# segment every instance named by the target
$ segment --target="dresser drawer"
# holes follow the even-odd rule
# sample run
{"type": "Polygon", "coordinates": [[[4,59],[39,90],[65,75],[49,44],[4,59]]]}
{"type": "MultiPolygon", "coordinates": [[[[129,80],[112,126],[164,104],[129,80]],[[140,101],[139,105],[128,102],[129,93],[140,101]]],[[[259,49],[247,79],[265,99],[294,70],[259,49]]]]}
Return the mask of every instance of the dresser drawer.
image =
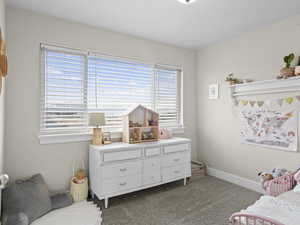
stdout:
{"type": "Polygon", "coordinates": [[[103,181],[103,185],[102,189],[103,191],[103,195],[108,195],[113,194],[118,192],[122,192],[128,190],[137,188],[141,186],[141,175],[136,175],[134,176],[130,176],[112,179],[108,179],[103,181]]]}
{"type": "Polygon", "coordinates": [[[142,170],[142,162],[140,161],[136,162],[127,162],[118,164],[110,165],[106,165],[102,167],[102,178],[105,179],[120,177],[132,175],[137,174],[141,174],[142,170]]]}
{"type": "Polygon", "coordinates": [[[182,166],[177,166],[166,168],[163,169],[162,173],[163,181],[167,181],[174,180],[177,178],[183,178],[187,176],[189,176],[188,171],[188,165],[180,165],[182,166]]]}
{"type": "Polygon", "coordinates": [[[189,145],[186,143],[184,144],[178,144],[174,145],[164,146],[164,153],[169,153],[176,152],[185,151],[189,149],[189,145]]]}
{"type": "Polygon", "coordinates": [[[161,165],[161,159],[159,158],[154,158],[152,159],[147,159],[143,161],[143,173],[150,173],[155,170],[156,170],[160,171],[161,165]]]}
{"type": "Polygon", "coordinates": [[[143,177],[143,185],[145,185],[145,186],[157,183],[160,183],[161,181],[161,177],[160,170],[154,170],[156,171],[152,171],[152,173],[144,174],[143,177]]]}
{"type": "Polygon", "coordinates": [[[160,154],[160,147],[157,147],[153,148],[146,148],[145,151],[145,155],[146,157],[159,156],[160,154]]]}
{"type": "Polygon", "coordinates": [[[188,152],[184,152],[182,153],[176,153],[165,155],[162,160],[162,165],[163,167],[167,167],[176,166],[181,164],[188,163],[190,160],[190,153],[188,152]]]}
{"type": "Polygon", "coordinates": [[[116,152],[107,152],[103,153],[103,161],[106,162],[116,161],[132,159],[141,158],[142,154],[142,150],[141,149],[137,149],[135,150],[122,151],[116,152]]]}

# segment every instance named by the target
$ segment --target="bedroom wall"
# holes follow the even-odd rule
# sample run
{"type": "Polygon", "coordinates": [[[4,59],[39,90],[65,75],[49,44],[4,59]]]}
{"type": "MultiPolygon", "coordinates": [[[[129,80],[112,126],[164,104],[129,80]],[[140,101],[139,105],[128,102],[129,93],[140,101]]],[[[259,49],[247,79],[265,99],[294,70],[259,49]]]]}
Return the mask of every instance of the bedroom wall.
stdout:
{"type": "Polygon", "coordinates": [[[5,147],[7,151],[5,158],[6,162],[5,171],[14,179],[29,176],[35,173],[42,173],[52,190],[67,188],[71,174],[71,169],[73,160],[87,159],[88,149],[88,142],[58,144],[40,145],[38,137],[39,131],[40,87],[40,74],[39,69],[40,59],[39,55],[40,51],[39,46],[40,42],[53,43],[83,49],[87,49],[103,53],[108,53],[112,55],[138,58],[148,61],[183,66],[184,74],[184,121],[186,128],[185,136],[193,139],[193,159],[197,158],[196,142],[197,138],[196,131],[196,92],[195,87],[196,63],[196,52],[194,51],[163,44],[101,29],[52,17],[41,15],[29,11],[13,8],[7,8],[7,22],[8,56],[10,60],[10,75],[7,80],[5,147]]]}
{"type": "MultiPolygon", "coordinates": [[[[262,28],[253,32],[246,33],[234,39],[215,44],[198,51],[197,58],[197,74],[198,130],[199,158],[205,161],[210,167],[253,180],[258,181],[257,175],[258,171],[270,170],[274,167],[285,167],[291,169],[297,169],[300,165],[300,154],[298,153],[281,151],[267,148],[256,147],[239,143],[239,121],[237,109],[231,105],[229,94],[228,84],[223,81],[230,72],[241,78],[250,78],[257,80],[273,79],[279,74],[279,70],[283,67],[282,57],[292,52],[300,56],[300,15],[269,26],[262,28]],[[208,85],[216,82],[220,82],[220,99],[216,100],[208,100],[208,85]]],[[[257,98],[275,98],[279,96],[259,96],[257,98]]]]}
{"type": "MultiPolygon", "coordinates": [[[[3,161],[4,143],[3,139],[4,137],[4,82],[5,82],[3,78],[1,78],[0,79],[2,79],[2,90],[0,96],[0,173],[2,173],[3,167],[3,161]]],[[[0,0],[0,26],[2,30],[2,34],[4,38],[5,36],[5,9],[4,0],[0,0]]]]}

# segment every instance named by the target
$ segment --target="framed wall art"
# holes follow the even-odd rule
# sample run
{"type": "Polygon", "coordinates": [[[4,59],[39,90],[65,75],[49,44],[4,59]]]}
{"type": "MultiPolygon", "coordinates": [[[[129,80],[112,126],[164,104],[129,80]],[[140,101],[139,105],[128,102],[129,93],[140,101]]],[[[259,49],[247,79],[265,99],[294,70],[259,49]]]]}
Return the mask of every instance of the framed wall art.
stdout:
{"type": "Polygon", "coordinates": [[[213,84],[209,85],[209,92],[208,90],[209,99],[218,99],[219,97],[219,84],[215,83],[217,84],[213,84]]]}

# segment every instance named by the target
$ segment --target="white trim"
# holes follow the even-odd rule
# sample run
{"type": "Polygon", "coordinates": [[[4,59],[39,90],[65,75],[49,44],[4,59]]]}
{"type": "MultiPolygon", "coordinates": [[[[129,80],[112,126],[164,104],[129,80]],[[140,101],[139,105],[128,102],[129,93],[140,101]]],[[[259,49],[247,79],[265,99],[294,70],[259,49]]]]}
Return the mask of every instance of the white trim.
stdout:
{"type": "Polygon", "coordinates": [[[42,43],[40,43],[41,50],[42,49],[44,48],[51,51],[56,51],[65,53],[69,53],[83,55],[88,56],[88,51],[86,51],[79,49],[64,47],[62,47],[58,45],[50,45],[42,43]]]}
{"type": "Polygon", "coordinates": [[[300,77],[295,77],[287,79],[282,79],[278,80],[278,79],[259,81],[241,84],[234,85],[230,86],[231,94],[232,97],[234,97],[252,95],[271,94],[278,93],[293,92],[300,91],[300,77]]]}
{"type": "MultiPolygon", "coordinates": [[[[41,135],[41,133],[38,137],[40,141],[40,144],[47,144],[66,143],[79,142],[90,141],[92,138],[92,134],[90,133],[80,133],[78,134],[59,134],[45,135],[41,135]]],[[[180,127],[176,128],[169,128],[172,132],[174,134],[184,134],[184,127],[180,127]]],[[[111,138],[114,139],[118,139],[122,138],[122,132],[111,132],[111,138]]]]}
{"type": "Polygon", "coordinates": [[[120,59],[132,62],[136,62],[144,64],[146,64],[154,66],[160,66],[174,69],[178,70],[182,70],[182,66],[163,63],[151,61],[149,61],[136,57],[127,56],[123,56],[113,55],[108,53],[102,52],[98,52],[97,50],[76,48],[69,46],[61,44],[54,43],[40,42],[40,46],[46,48],[48,48],[53,50],[57,50],[61,51],[64,50],[64,52],[76,52],[80,54],[86,54],[87,56],[98,57],[108,57],[112,59],[120,59]]]}
{"type": "Polygon", "coordinates": [[[90,141],[92,136],[91,134],[61,134],[59,135],[39,135],[40,144],[49,144],[64,143],[77,142],[90,141]]]}
{"type": "Polygon", "coordinates": [[[208,175],[213,176],[218,178],[229,182],[243,187],[257,192],[265,194],[262,188],[260,183],[255,181],[238,176],[233,174],[229,173],[216,169],[209,167],[207,167],[207,171],[208,175]]]}

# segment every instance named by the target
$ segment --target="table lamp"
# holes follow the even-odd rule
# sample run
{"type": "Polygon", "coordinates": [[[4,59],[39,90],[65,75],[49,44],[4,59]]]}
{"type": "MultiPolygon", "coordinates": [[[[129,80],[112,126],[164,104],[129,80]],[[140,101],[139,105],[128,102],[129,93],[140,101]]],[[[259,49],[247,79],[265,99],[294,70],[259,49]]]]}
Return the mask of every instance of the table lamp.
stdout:
{"type": "Polygon", "coordinates": [[[92,144],[95,145],[102,145],[102,131],[101,126],[104,126],[105,124],[105,114],[103,113],[89,113],[89,126],[92,127],[93,127],[93,131],[92,144]]]}

